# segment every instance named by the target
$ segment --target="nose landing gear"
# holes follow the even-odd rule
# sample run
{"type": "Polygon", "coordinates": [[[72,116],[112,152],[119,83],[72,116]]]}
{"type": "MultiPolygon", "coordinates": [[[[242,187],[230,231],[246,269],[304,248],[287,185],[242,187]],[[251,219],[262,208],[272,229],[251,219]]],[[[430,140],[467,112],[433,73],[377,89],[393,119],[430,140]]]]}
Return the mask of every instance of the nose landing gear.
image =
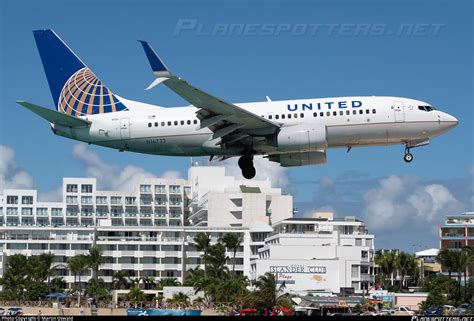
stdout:
{"type": "Polygon", "coordinates": [[[408,147],[405,148],[404,161],[408,163],[409,163],[413,160],[413,156],[410,152],[410,148],[408,147]]]}
{"type": "Polygon", "coordinates": [[[239,158],[238,163],[239,166],[242,171],[242,175],[247,179],[251,179],[255,177],[256,173],[256,170],[253,164],[253,156],[249,155],[244,155],[239,158]]]}

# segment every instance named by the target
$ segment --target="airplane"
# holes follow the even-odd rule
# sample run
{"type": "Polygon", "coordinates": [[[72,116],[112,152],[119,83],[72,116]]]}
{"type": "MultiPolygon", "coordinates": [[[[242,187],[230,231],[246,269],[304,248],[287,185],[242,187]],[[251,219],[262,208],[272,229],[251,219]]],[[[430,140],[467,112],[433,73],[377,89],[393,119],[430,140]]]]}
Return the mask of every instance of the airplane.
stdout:
{"type": "Polygon", "coordinates": [[[170,156],[208,156],[212,159],[223,160],[233,157],[239,157],[238,164],[245,179],[252,179],[257,174],[253,162],[254,155],[260,155],[285,167],[324,164],[328,148],[347,148],[348,153],[353,147],[405,144],[404,160],[408,163],[414,159],[410,149],[429,144],[431,138],[443,134],[457,125],[458,121],[455,117],[439,110],[427,102],[403,97],[365,96],[299,99],[295,100],[272,100],[267,96],[266,102],[230,103],[193,86],[183,79],[173,74],[147,42],[140,41],[155,77],[148,90],[160,84],[164,85],[191,104],[183,107],[163,107],[126,99],[115,94],[87,67],[52,29],[33,31],[34,36],[57,111],[23,101],[18,103],[48,121],[54,134],[83,142],[125,151],[170,156]]]}

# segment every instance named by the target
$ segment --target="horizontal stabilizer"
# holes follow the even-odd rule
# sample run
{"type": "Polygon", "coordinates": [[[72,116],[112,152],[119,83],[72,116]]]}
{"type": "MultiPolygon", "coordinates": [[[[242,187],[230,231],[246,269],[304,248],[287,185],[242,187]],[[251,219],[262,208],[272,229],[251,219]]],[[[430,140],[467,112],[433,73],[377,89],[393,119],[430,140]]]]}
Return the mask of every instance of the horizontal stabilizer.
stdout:
{"type": "Polygon", "coordinates": [[[47,108],[43,107],[23,101],[17,101],[17,103],[28,109],[51,123],[71,127],[81,127],[90,125],[91,123],[90,121],[78,118],[47,108]]]}

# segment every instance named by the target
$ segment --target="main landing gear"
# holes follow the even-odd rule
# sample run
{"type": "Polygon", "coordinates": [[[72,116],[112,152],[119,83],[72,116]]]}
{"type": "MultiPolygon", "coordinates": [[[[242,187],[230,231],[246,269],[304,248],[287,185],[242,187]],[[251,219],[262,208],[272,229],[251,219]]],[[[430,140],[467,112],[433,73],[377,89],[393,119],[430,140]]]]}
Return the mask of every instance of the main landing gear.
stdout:
{"type": "Polygon", "coordinates": [[[255,177],[256,173],[256,170],[253,164],[253,156],[249,155],[244,155],[239,158],[238,163],[239,166],[242,171],[242,175],[247,179],[251,179],[255,177]]]}
{"type": "Polygon", "coordinates": [[[408,163],[409,163],[413,160],[413,156],[410,152],[410,148],[408,146],[405,148],[404,161],[408,163]]]}

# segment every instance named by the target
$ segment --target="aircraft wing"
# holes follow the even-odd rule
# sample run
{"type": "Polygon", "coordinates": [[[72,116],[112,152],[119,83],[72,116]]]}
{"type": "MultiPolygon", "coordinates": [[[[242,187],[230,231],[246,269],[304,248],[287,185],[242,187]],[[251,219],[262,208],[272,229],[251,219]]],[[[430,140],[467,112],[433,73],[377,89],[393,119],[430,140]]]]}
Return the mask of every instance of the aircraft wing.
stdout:
{"type": "Polygon", "coordinates": [[[140,41],[144,49],[156,78],[152,84],[146,89],[150,89],[161,83],[165,84],[169,88],[191,104],[199,108],[197,112],[197,116],[201,121],[200,128],[208,127],[214,134],[212,139],[221,139],[217,144],[221,144],[232,145],[247,137],[265,136],[275,133],[280,127],[280,125],[250,112],[231,103],[225,101],[193,86],[183,79],[172,74],[147,42],[140,41]]]}
{"type": "Polygon", "coordinates": [[[17,101],[17,103],[35,113],[44,119],[51,123],[69,127],[82,127],[90,125],[91,123],[90,121],[72,116],[67,114],[58,112],[54,110],[36,105],[28,102],[22,101],[17,101]]]}

